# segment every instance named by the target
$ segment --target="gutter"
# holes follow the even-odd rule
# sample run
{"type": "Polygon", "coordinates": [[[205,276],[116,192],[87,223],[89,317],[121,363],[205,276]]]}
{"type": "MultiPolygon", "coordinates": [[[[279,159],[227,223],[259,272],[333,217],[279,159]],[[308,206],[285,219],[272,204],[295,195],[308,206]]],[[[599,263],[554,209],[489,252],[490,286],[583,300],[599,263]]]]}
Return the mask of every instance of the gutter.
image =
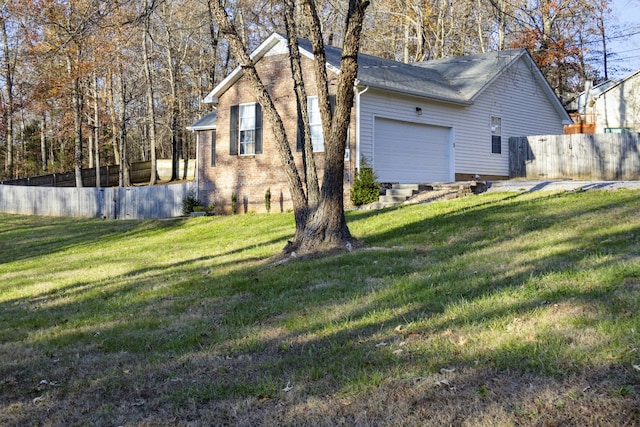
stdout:
{"type": "Polygon", "coordinates": [[[459,106],[469,106],[474,104],[474,100],[465,100],[461,99],[457,100],[449,97],[443,97],[422,93],[415,91],[406,90],[402,90],[395,88],[390,88],[386,86],[379,84],[370,83],[358,81],[359,84],[366,86],[366,90],[365,91],[371,88],[377,89],[383,91],[397,93],[409,96],[415,97],[447,104],[459,106]]]}
{"type": "Polygon", "coordinates": [[[356,100],[355,98],[356,106],[356,146],[355,161],[356,173],[360,172],[361,163],[360,144],[361,110],[360,112],[361,103],[360,99],[361,95],[368,91],[369,87],[367,84],[362,91],[357,91],[358,79],[355,83],[356,87],[356,100]]]}

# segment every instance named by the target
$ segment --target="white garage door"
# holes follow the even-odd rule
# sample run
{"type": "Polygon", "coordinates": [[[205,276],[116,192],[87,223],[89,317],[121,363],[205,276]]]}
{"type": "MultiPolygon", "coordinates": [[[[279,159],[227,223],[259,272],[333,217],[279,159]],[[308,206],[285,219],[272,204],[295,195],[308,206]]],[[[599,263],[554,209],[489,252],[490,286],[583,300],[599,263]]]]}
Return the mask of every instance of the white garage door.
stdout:
{"type": "Polygon", "coordinates": [[[374,169],[378,176],[378,182],[420,183],[439,182],[450,182],[450,128],[425,125],[380,118],[376,118],[374,132],[374,169]]]}

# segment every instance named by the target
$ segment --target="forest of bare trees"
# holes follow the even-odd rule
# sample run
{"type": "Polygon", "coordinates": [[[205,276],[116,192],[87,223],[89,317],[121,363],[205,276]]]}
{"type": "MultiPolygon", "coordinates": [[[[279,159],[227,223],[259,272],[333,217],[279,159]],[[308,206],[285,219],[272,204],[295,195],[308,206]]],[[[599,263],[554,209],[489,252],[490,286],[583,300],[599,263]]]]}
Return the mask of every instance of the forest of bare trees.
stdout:
{"type": "MultiPolygon", "coordinates": [[[[176,162],[195,155],[194,136],[185,127],[212,109],[201,100],[236,64],[227,40],[216,23],[211,0],[0,0],[1,82],[0,180],[99,166],[160,159],[174,159],[173,179],[180,179],[176,162]]],[[[567,100],[589,80],[603,80],[611,70],[607,42],[629,30],[616,27],[606,2],[596,0],[374,0],[367,12],[361,52],[408,62],[516,47],[526,47],[562,100],[567,100]]],[[[224,6],[247,46],[254,48],[274,31],[286,32],[282,0],[227,0],[224,6]]],[[[346,1],[317,0],[325,43],[341,46],[346,1]]],[[[300,36],[307,37],[302,9],[296,8],[300,36]]],[[[120,185],[128,185],[127,168],[121,168],[120,185]]]]}

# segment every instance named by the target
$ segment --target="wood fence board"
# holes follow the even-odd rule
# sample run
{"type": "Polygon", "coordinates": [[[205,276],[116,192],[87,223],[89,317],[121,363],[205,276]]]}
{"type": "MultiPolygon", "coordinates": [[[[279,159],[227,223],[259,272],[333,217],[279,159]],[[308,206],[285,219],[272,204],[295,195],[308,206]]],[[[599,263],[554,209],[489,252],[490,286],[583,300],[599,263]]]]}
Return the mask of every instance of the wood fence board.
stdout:
{"type": "Polygon", "coordinates": [[[640,134],[625,133],[627,134],[586,134],[548,135],[510,138],[509,142],[510,164],[509,169],[511,178],[550,179],[622,180],[640,180],[640,134]]]}
{"type": "Polygon", "coordinates": [[[16,214],[32,215],[75,217],[125,219],[149,219],[174,217],[182,215],[182,201],[191,193],[195,191],[195,182],[157,186],[135,187],[80,188],[70,187],[43,187],[8,185],[0,185],[0,212],[16,214]]]}

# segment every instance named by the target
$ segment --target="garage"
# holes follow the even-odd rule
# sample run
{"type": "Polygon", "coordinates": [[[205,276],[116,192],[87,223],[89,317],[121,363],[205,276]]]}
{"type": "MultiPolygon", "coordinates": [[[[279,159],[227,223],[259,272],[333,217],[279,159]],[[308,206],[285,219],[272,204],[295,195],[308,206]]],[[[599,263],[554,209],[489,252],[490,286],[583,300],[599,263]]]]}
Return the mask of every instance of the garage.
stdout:
{"type": "Polygon", "coordinates": [[[452,181],[450,139],[451,128],[427,125],[382,118],[375,118],[374,129],[373,165],[379,182],[415,183],[446,182],[452,181]]]}

